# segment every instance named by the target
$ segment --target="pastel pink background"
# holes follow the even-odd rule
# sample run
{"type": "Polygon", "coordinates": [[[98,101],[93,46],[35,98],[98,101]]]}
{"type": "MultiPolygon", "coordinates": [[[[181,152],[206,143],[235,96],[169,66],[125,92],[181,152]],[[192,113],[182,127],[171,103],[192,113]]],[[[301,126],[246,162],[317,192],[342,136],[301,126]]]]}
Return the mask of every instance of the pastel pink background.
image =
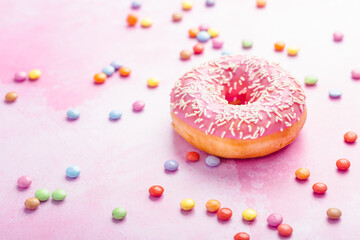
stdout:
{"type": "Polygon", "coordinates": [[[203,0],[196,0],[193,10],[185,13],[182,23],[171,23],[171,13],[180,10],[180,1],[152,0],[144,1],[137,15],[152,18],[153,26],[149,29],[127,27],[125,20],[127,14],[131,12],[130,1],[70,0],[55,1],[35,0],[27,1],[1,0],[0,5],[0,94],[2,98],[9,91],[17,91],[20,97],[12,104],[0,103],[0,239],[232,239],[234,234],[241,231],[249,232],[251,239],[279,239],[277,231],[267,227],[266,218],[271,212],[279,212],[294,229],[291,239],[301,240],[346,239],[358,239],[360,235],[359,225],[360,179],[359,143],[350,145],[343,142],[343,134],[349,130],[360,132],[359,122],[360,114],[359,100],[360,82],[351,79],[350,70],[360,67],[360,22],[358,1],[294,0],[269,1],[265,9],[256,9],[255,1],[219,0],[213,8],[206,8],[203,0]],[[294,143],[279,152],[260,159],[238,160],[223,160],[218,168],[208,168],[204,162],[206,154],[202,152],[200,162],[187,162],[184,157],[187,152],[195,149],[176,134],[170,125],[169,104],[169,93],[176,79],[193,66],[220,55],[221,50],[214,50],[208,42],[204,54],[186,62],[179,61],[179,50],[192,47],[196,41],[187,37],[187,30],[202,23],[218,27],[225,42],[225,48],[239,53],[261,56],[280,63],[302,81],[306,74],[316,74],[320,79],[316,87],[305,87],[307,97],[308,119],[303,130],[294,143]],[[66,189],[68,196],[65,201],[58,203],[51,200],[42,203],[36,211],[25,211],[23,202],[39,188],[66,189]],[[92,84],[92,76],[112,60],[120,60],[133,71],[129,78],[120,78],[117,73],[100,86],[92,84]],[[233,218],[227,222],[218,221],[215,215],[206,212],[204,204],[210,198],[220,199],[222,206],[233,209],[233,218]],[[34,68],[42,69],[44,75],[36,82],[14,83],[13,74],[20,70],[28,71],[34,68]],[[284,53],[273,52],[273,44],[279,40],[300,46],[298,57],[289,57],[284,53]],[[74,163],[82,168],[81,176],[75,180],[65,179],[65,169],[74,163]],[[33,185],[24,191],[16,188],[16,180],[21,174],[33,177],[33,185]],[[241,213],[246,207],[258,210],[258,218],[252,223],[242,222],[241,213]],[[298,167],[310,168],[311,176],[307,182],[297,182],[293,175],[298,167]],[[329,221],[325,215],[328,207],[338,207],[344,212],[340,221],[329,221]],[[311,185],[319,180],[328,185],[328,192],[323,196],[313,196],[311,185]],[[336,159],[347,157],[353,163],[347,173],[338,172],[335,166],[336,159]],[[184,198],[193,198],[197,205],[191,212],[180,212],[179,202],[184,198]],[[157,199],[149,198],[148,187],[160,183],[165,189],[164,195],[157,199]],[[113,221],[111,211],[120,205],[129,211],[124,221],[113,221]],[[179,171],[169,174],[164,171],[163,163],[170,158],[180,162],[179,171]],[[72,122],[66,121],[66,112],[71,106],[81,110],[80,119],[72,122]],[[131,103],[142,98],[147,104],[142,113],[132,113],[131,103]],[[122,109],[124,118],[116,122],[109,121],[108,114],[111,109],[122,109]],[[161,81],[158,88],[148,90],[145,79],[156,75],[161,81]],[[342,89],[344,95],[338,100],[329,99],[328,90],[332,88],[342,89]],[[333,31],[342,31],[345,35],[343,43],[333,43],[332,36],[333,31]],[[253,49],[243,50],[240,44],[244,37],[254,40],[253,49]]]}

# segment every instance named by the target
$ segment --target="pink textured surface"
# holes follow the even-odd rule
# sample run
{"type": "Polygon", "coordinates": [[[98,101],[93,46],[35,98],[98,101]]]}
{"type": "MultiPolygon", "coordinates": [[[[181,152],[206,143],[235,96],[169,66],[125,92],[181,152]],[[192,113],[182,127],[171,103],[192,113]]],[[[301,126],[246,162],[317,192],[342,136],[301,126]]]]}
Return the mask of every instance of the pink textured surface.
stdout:
{"type": "Polygon", "coordinates": [[[360,233],[358,229],[360,189],[359,143],[350,145],[343,142],[343,134],[348,130],[360,131],[359,124],[360,110],[358,102],[360,82],[351,79],[350,71],[359,66],[360,38],[357,1],[293,0],[270,1],[265,9],[256,9],[255,1],[219,0],[213,8],[206,8],[203,1],[196,1],[192,11],[184,13],[183,21],[175,24],[170,21],[172,12],[180,10],[180,1],[144,1],[138,16],[152,18],[154,23],[150,29],[127,28],[124,19],[130,11],[130,1],[46,1],[42,0],[24,1],[2,0],[0,6],[2,11],[0,23],[0,97],[13,90],[19,92],[19,97],[14,104],[0,103],[0,206],[0,239],[231,239],[236,232],[247,231],[253,239],[279,239],[276,230],[267,228],[266,217],[273,212],[279,212],[294,229],[292,239],[357,239],[360,233]],[[307,95],[308,119],[302,132],[293,144],[279,152],[261,159],[239,160],[223,160],[218,168],[209,168],[204,164],[205,153],[201,153],[200,162],[186,162],[185,153],[195,149],[174,133],[170,125],[169,104],[169,93],[176,79],[196,64],[218,56],[221,51],[212,49],[208,42],[203,56],[193,56],[191,61],[181,62],[178,58],[180,49],[193,47],[195,41],[187,38],[187,30],[202,23],[219,27],[226,49],[268,58],[279,63],[301,80],[308,73],[316,74],[320,79],[317,86],[304,88],[307,95]],[[65,201],[57,203],[50,200],[41,204],[36,211],[24,211],[23,203],[39,188],[66,189],[68,196],[65,201]],[[92,75],[114,59],[122,61],[134,71],[129,78],[120,78],[118,73],[101,86],[92,85],[92,75]],[[223,206],[233,209],[233,218],[227,222],[218,221],[215,214],[206,213],[204,205],[209,198],[219,199],[223,206]],[[12,78],[16,71],[28,71],[36,67],[43,71],[42,78],[35,82],[15,83],[12,78]],[[289,57],[284,53],[273,52],[273,43],[279,40],[301,47],[298,57],[289,57]],[[73,164],[81,165],[82,175],[76,180],[65,179],[65,168],[73,164]],[[258,218],[252,223],[242,222],[241,211],[250,207],[258,210],[258,218]],[[300,167],[311,169],[311,178],[305,182],[296,182],[293,172],[300,167]],[[323,196],[313,196],[311,185],[319,180],[328,184],[328,192],[323,196]],[[16,179],[23,174],[34,178],[31,187],[25,190],[16,189],[16,179]],[[192,212],[180,212],[179,202],[184,198],[193,198],[198,204],[192,212]],[[148,187],[160,183],[166,190],[160,199],[148,198],[148,187]],[[338,207],[344,213],[340,221],[327,221],[326,210],[330,207],[338,207]],[[336,170],[335,161],[344,156],[353,164],[347,173],[341,173],[336,170]],[[128,210],[127,218],[120,222],[112,220],[111,211],[120,205],[128,210]],[[180,164],[179,171],[169,174],[164,172],[163,162],[175,158],[180,164]],[[69,107],[79,108],[82,114],[77,121],[69,122],[64,118],[69,107]],[[147,103],[144,112],[136,113],[131,112],[131,103],[141,98],[147,103]],[[116,108],[123,109],[123,118],[115,123],[108,120],[109,111],[116,108]],[[328,93],[329,88],[341,88],[344,94],[340,100],[329,100],[328,93]],[[162,79],[157,89],[147,89],[146,78],[156,76],[162,79]],[[240,47],[242,38],[254,39],[254,48],[245,51],[240,47]],[[333,42],[332,33],[342,30],[345,39],[340,43],[333,42]]]}

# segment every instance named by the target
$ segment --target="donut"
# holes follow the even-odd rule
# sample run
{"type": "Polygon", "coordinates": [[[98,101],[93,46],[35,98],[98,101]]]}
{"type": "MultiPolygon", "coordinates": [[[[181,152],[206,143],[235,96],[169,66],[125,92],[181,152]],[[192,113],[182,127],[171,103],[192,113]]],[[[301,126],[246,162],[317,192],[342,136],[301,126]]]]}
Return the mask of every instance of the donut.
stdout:
{"type": "Polygon", "coordinates": [[[294,140],[304,125],[307,116],[304,92],[297,80],[287,71],[282,68],[277,64],[264,59],[252,56],[234,55],[236,56],[226,56],[204,63],[184,74],[181,78],[177,80],[170,94],[171,101],[170,105],[173,129],[188,142],[201,150],[213,155],[225,158],[254,158],[264,156],[282,149],[294,140]]]}

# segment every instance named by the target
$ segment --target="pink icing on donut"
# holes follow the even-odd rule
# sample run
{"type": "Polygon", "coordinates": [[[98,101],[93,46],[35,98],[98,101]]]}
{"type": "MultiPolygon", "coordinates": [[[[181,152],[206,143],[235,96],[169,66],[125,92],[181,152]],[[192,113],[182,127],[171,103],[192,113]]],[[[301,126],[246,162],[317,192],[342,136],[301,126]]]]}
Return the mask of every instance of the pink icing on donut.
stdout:
{"type": "Polygon", "coordinates": [[[255,139],[281,131],[298,121],[305,108],[305,95],[300,85],[292,75],[276,64],[260,58],[238,55],[236,56],[227,56],[207,62],[191,70],[177,81],[171,93],[171,111],[181,120],[189,125],[206,133],[224,138],[239,139],[255,139]]]}

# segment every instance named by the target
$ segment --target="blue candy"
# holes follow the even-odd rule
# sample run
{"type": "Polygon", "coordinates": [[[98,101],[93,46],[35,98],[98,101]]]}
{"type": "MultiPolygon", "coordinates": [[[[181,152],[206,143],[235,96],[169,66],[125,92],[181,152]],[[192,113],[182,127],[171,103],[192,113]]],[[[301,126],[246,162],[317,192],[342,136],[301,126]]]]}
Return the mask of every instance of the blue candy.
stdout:
{"type": "Polygon", "coordinates": [[[231,55],[234,53],[228,50],[222,50],[221,55],[231,55]]]}
{"type": "Polygon", "coordinates": [[[111,76],[115,71],[115,70],[114,66],[110,65],[106,66],[102,69],[102,72],[106,74],[107,76],[111,76]]]}
{"type": "Polygon", "coordinates": [[[329,91],[329,96],[332,98],[337,98],[341,97],[342,93],[341,91],[336,89],[333,89],[329,91]]]}
{"type": "Polygon", "coordinates": [[[206,31],[201,31],[196,35],[198,36],[196,36],[199,42],[206,42],[211,38],[210,34],[206,31]]]}
{"type": "Polygon", "coordinates": [[[133,0],[135,1],[132,1],[131,7],[134,9],[137,9],[141,7],[141,2],[137,0],[133,0]]]}
{"type": "Polygon", "coordinates": [[[75,178],[79,176],[81,171],[80,168],[80,167],[74,165],[69,167],[66,170],[66,175],[71,178],[75,178]]]}
{"type": "Polygon", "coordinates": [[[120,69],[123,65],[121,62],[117,61],[113,61],[113,63],[112,61],[110,65],[114,67],[115,69],[116,70],[120,69]]]}
{"type": "Polygon", "coordinates": [[[114,110],[109,113],[109,118],[115,120],[117,120],[121,118],[122,116],[122,112],[118,110],[114,110]]]}
{"type": "Polygon", "coordinates": [[[67,118],[73,120],[77,119],[80,115],[80,111],[76,109],[69,109],[67,112],[67,118]]]}
{"type": "Polygon", "coordinates": [[[179,163],[177,161],[173,160],[169,160],[165,162],[164,165],[165,169],[169,171],[176,171],[178,169],[179,163]]]}
{"type": "Polygon", "coordinates": [[[208,156],[205,160],[206,164],[211,167],[215,167],[219,165],[220,163],[220,159],[218,157],[212,156],[208,156]]]}
{"type": "Polygon", "coordinates": [[[206,0],[206,6],[209,6],[210,7],[215,5],[215,0],[206,0]]]}

